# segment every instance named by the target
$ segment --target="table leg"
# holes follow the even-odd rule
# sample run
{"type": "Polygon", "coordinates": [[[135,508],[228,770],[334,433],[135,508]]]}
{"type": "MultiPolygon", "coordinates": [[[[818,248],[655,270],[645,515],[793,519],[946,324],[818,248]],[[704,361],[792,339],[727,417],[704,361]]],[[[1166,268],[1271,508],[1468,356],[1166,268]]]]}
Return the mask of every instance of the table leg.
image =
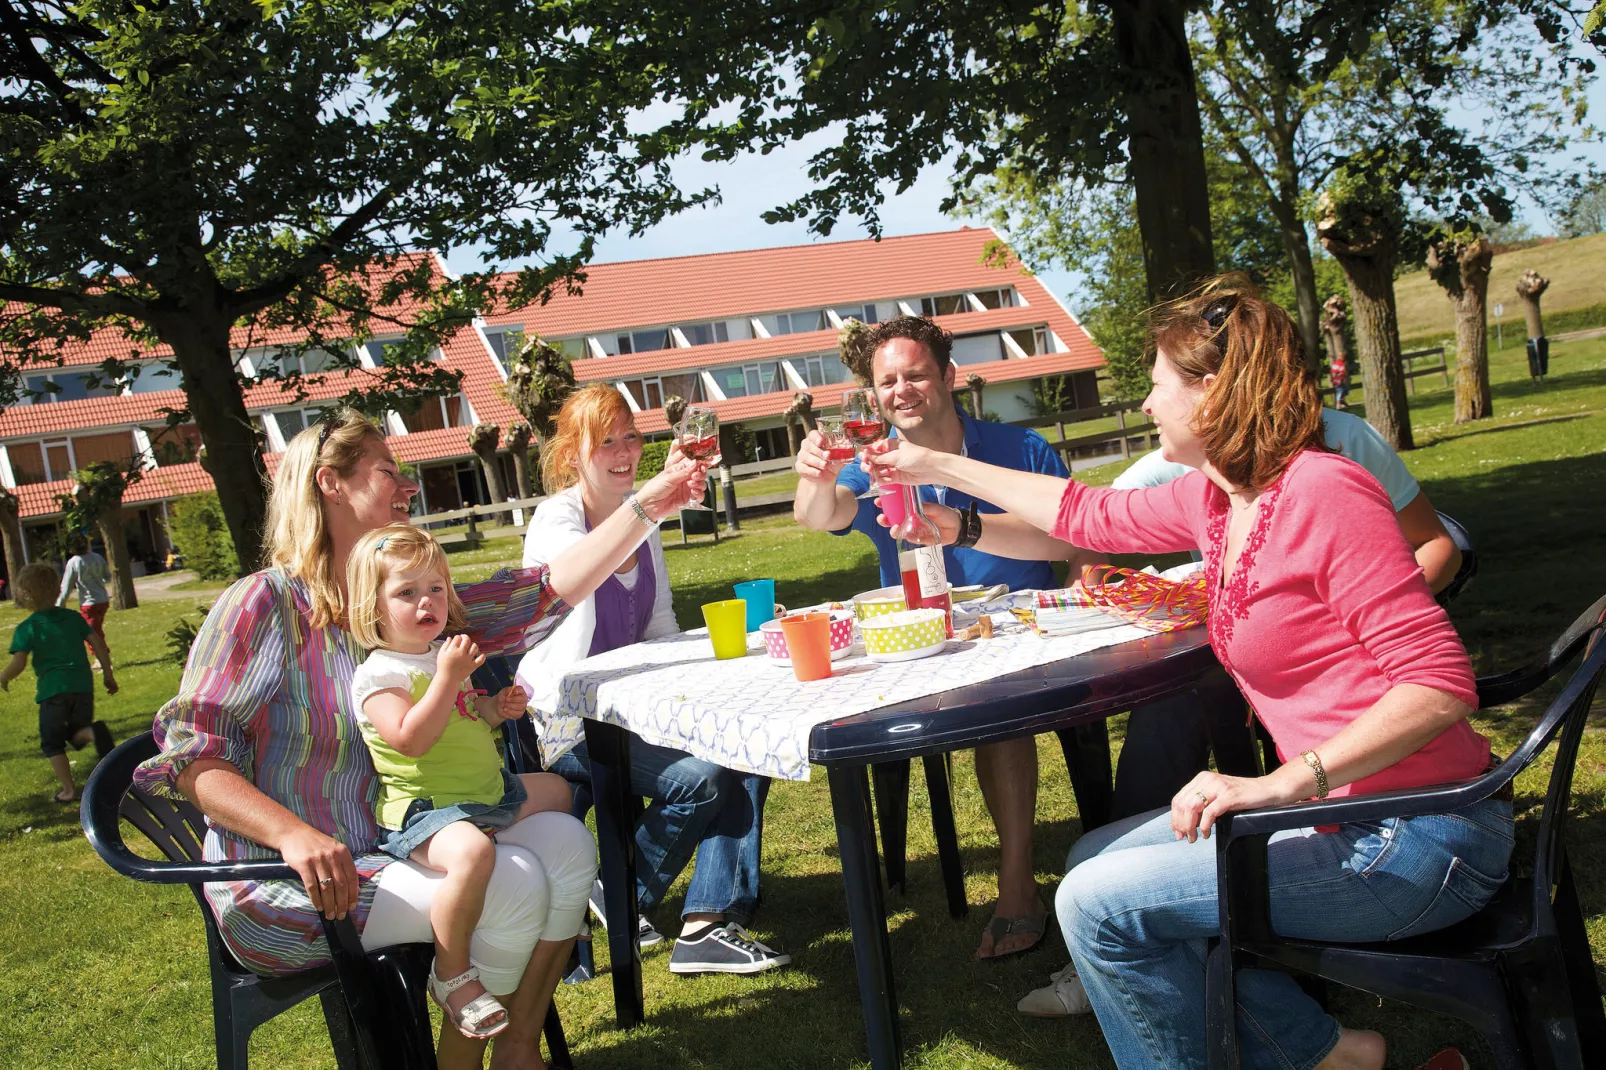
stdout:
{"type": "Polygon", "coordinates": [[[638,921],[636,867],[630,786],[631,772],[628,731],[618,726],[587,718],[585,724],[587,748],[589,754],[604,895],[617,1024],[621,1028],[631,1028],[644,1020],[644,997],[641,961],[636,937],[638,921]]]}
{"type": "Polygon", "coordinates": [[[950,915],[956,920],[964,918],[968,913],[968,903],[965,890],[963,868],[957,837],[950,787],[951,754],[937,754],[923,756],[923,764],[934,833],[937,845],[940,867],[950,915]]]}
{"type": "Polygon", "coordinates": [[[1064,753],[1084,832],[1108,823],[1111,818],[1113,805],[1113,780],[1107,721],[1100,720],[1056,731],[1064,753]]]}
{"type": "Polygon", "coordinates": [[[895,1070],[901,1064],[901,1049],[891,955],[870,804],[868,771],[863,767],[838,767],[829,769],[829,780],[853,942],[856,968],[872,1068],[876,1070],[895,1070]]]}
{"type": "Polygon", "coordinates": [[[910,784],[910,760],[903,759],[875,764],[871,768],[871,774],[876,814],[879,822],[882,859],[888,888],[906,892],[907,832],[908,803],[910,784]]]}

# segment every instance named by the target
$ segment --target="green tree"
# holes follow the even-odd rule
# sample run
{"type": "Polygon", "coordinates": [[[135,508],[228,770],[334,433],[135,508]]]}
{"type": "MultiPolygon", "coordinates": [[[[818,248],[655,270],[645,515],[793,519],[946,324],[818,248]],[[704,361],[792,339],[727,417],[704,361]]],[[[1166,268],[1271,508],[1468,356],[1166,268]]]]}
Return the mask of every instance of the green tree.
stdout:
{"type": "Polygon", "coordinates": [[[180,498],[170,506],[168,517],[168,533],[173,546],[183,558],[185,568],[192,570],[203,580],[233,579],[240,571],[240,564],[217,493],[203,492],[180,498]]]}
{"type": "MultiPolygon", "coordinates": [[[[717,129],[752,118],[740,105],[729,119],[709,119],[719,96],[761,97],[741,75],[769,62],[755,38],[716,21],[736,14],[692,4],[626,11],[601,0],[398,7],[359,0],[183,0],[153,5],[8,0],[0,45],[0,264],[0,405],[17,399],[23,367],[59,361],[59,346],[100,329],[117,329],[175,371],[186,401],[169,419],[193,419],[200,432],[239,560],[256,561],[265,509],[261,449],[244,405],[243,387],[267,379],[298,397],[308,380],[301,356],[322,349],[323,371],[355,370],[364,362],[352,345],[377,334],[404,334],[377,365],[353,377],[352,401],[371,407],[456,388],[456,375],[429,359],[432,346],[483,307],[515,308],[578,281],[596,235],[616,225],[638,228],[714,194],[680,192],[668,168],[673,157],[717,129]],[[231,330],[244,325],[259,339],[301,338],[288,353],[243,377],[231,345],[231,330]],[[408,249],[485,249],[486,270],[448,279],[408,249]],[[495,282],[498,263],[529,262],[509,286],[495,282]],[[572,248],[554,248],[555,221],[573,236],[572,248]]],[[[127,371],[121,356],[101,368],[109,379],[127,371]]]]}
{"type": "Polygon", "coordinates": [[[1544,8],[1536,16],[1525,3],[1479,0],[1420,0],[1370,5],[1337,5],[1316,0],[1217,0],[1198,19],[1195,40],[1201,100],[1212,134],[1247,172],[1277,229],[1286,254],[1296,315],[1307,354],[1314,363],[1320,349],[1320,301],[1308,227],[1314,197],[1346,155],[1375,146],[1417,142],[1414,152],[1434,159],[1433,172],[1414,186],[1416,193],[1464,217],[1477,203],[1501,223],[1510,219],[1510,196],[1516,190],[1540,196],[1550,176],[1536,161],[1566,148],[1568,127],[1583,123],[1585,80],[1593,64],[1578,61],[1566,39],[1545,40],[1551,26],[1544,8]],[[1332,35],[1335,9],[1367,7],[1376,9],[1357,41],[1346,48],[1320,48],[1332,35]],[[1452,123],[1450,112],[1479,105],[1490,119],[1473,131],[1452,123]]]}

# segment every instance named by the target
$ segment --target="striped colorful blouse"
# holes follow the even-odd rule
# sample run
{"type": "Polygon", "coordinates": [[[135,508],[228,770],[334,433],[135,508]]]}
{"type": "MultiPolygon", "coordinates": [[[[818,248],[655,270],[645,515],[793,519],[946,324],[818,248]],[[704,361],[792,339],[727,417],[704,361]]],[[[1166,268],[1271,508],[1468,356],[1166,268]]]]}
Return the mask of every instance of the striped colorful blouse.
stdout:
{"type": "MultiPolygon", "coordinates": [[[[208,613],[190,652],[178,694],[155,715],[154,734],[162,753],[137,769],[134,782],[146,791],[177,796],[177,776],[196,758],[222,758],[237,767],[257,788],[315,828],[349,846],[362,882],[354,919],[359,931],[365,924],[378,873],[394,859],[378,851],[374,807],[379,784],[350,703],[350,681],[365,652],[344,628],[311,629],[310,606],[303,583],[271,568],[243,578],[224,591],[208,613]]],[[[216,882],[205,889],[225,941],[240,961],[258,973],[273,975],[303,970],[328,961],[321,924],[299,882],[216,882]]],[[[547,566],[499,571],[484,582],[456,585],[468,615],[468,632],[488,657],[521,652],[538,642],[570,609],[549,588],[547,566]]],[[[215,861],[272,858],[276,853],[208,821],[204,858],[215,861]]]]}

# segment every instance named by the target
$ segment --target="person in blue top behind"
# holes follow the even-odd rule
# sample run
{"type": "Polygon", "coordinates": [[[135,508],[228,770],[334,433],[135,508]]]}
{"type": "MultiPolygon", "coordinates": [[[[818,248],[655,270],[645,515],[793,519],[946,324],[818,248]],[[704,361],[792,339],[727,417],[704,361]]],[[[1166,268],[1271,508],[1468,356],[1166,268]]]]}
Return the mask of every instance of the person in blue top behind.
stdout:
{"type": "MultiPolygon", "coordinates": [[[[901,316],[874,327],[868,337],[872,382],[881,408],[894,433],[920,445],[1020,470],[1068,477],[1068,471],[1053,447],[1033,430],[969,418],[954,404],[955,368],[951,358],[952,336],[927,319],[901,316]]],[[[976,772],[1000,841],[999,893],[995,914],[982,937],[977,958],[997,958],[1022,952],[1041,942],[1047,913],[1036,886],[1031,854],[1038,771],[1035,741],[1029,737],[976,748],[976,772]]],[[[868,476],[857,463],[830,461],[818,430],[806,437],[794,466],[800,478],[793,516],[804,527],[845,535],[855,530],[869,537],[877,549],[883,586],[900,583],[896,543],[878,522],[875,500],[856,498],[869,487],[868,476]]],[[[1004,583],[1013,590],[1057,587],[1051,562],[1070,561],[1074,574],[1099,558],[1041,532],[1012,534],[1011,558],[974,550],[963,537],[944,550],[949,581],[955,585],[1004,583]]],[[[981,514],[999,513],[992,504],[943,487],[921,487],[922,499],[981,514]]]]}

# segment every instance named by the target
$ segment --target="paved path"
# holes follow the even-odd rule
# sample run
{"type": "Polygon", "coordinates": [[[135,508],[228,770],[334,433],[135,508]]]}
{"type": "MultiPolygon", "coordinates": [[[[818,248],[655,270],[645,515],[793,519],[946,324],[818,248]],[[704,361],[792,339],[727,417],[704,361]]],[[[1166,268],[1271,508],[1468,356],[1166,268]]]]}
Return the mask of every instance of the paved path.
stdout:
{"type": "Polygon", "coordinates": [[[135,584],[136,595],[141,602],[149,600],[206,600],[215,597],[219,590],[173,590],[174,585],[196,580],[198,576],[191,570],[177,570],[175,571],[137,578],[135,584]]]}

